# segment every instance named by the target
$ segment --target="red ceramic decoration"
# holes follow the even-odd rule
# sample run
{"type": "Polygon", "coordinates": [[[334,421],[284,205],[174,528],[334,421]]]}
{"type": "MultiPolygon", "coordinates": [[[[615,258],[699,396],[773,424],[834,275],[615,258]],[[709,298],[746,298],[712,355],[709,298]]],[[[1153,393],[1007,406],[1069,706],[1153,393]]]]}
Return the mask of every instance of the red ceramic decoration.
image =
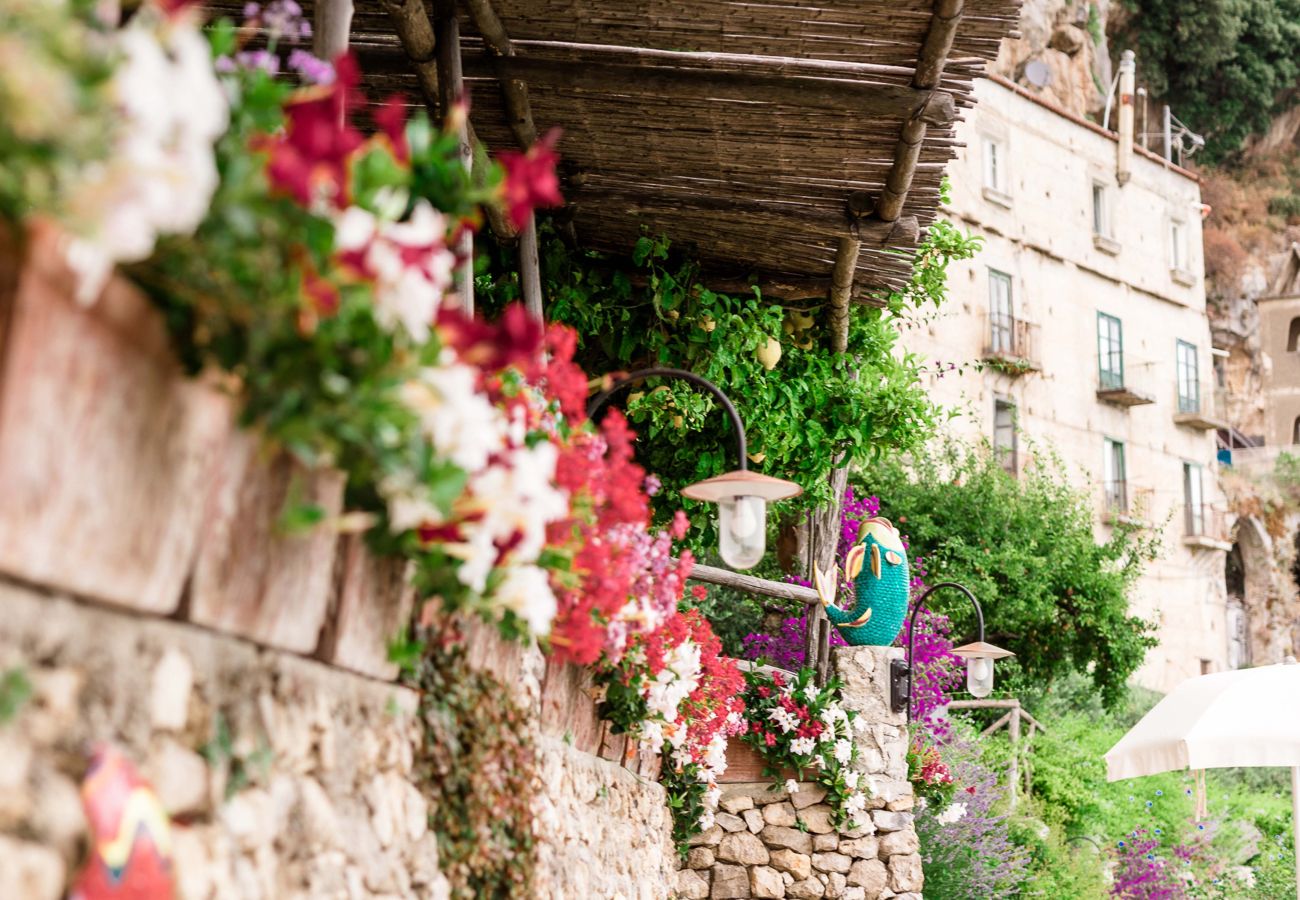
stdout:
{"type": "Polygon", "coordinates": [[[90,856],[70,894],[69,900],[175,900],[172,872],[170,821],[155,793],[123,753],[110,745],[99,745],[92,753],[90,767],[81,786],[82,801],[90,832],[90,856]]]}

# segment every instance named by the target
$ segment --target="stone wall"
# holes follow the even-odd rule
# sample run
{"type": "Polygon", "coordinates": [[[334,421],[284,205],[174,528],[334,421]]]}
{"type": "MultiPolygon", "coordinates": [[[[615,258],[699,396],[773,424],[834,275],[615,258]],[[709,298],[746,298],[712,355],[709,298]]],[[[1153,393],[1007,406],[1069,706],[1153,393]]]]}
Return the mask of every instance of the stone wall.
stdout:
{"type": "Polygon", "coordinates": [[[872,723],[858,738],[858,765],[871,789],[872,824],[852,831],[838,831],[832,824],[833,809],[822,802],[826,792],[812,783],[800,783],[795,793],[772,789],[768,782],[725,784],[715,825],[695,839],[677,883],[680,898],[768,898],[864,900],[893,897],[920,900],[923,883],[922,863],[913,818],[914,795],[907,779],[906,756],[908,737],[904,715],[889,710],[888,660],[902,656],[897,648],[855,647],[834,649],[833,658],[837,676],[844,681],[843,702],[872,723]]]}
{"type": "MultiPolygon", "coordinates": [[[[174,819],[173,838],[179,896],[187,900],[328,900],[332,898],[446,898],[450,887],[439,870],[437,840],[429,828],[429,807],[412,774],[421,735],[412,691],[183,623],[134,616],[0,582],[0,672],[18,669],[32,686],[32,695],[0,730],[0,898],[54,900],[64,895],[85,857],[87,827],[78,791],[89,742],[112,740],[136,763],[174,819]]],[[[659,900],[670,895],[676,862],[664,792],[658,784],[539,730],[538,862],[533,897],[546,898],[590,897],[659,900]]],[[[523,678],[514,686],[537,697],[538,681],[523,678]]]]}

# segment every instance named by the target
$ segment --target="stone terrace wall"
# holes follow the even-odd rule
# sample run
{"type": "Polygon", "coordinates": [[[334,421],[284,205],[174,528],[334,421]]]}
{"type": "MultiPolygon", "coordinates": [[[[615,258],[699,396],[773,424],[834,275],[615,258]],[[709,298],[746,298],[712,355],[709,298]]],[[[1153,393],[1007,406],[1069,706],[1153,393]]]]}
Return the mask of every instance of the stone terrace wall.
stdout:
{"type": "Polygon", "coordinates": [[[888,676],[889,660],[902,654],[895,648],[857,647],[834,650],[836,673],[844,681],[843,702],[873,723],[858,738],[859,766],[872,790],[872,823],[858,830],[839,832],[831,825],[832,809],[821,802],[826,793],[814,784],[799,784],[797,792],[773,791],[767,782],[725,784],[715,827],[693,839],[686,865],[677,878],[680,898],[837,898],[841,900],[920,899],[923,882],[922,864],[912,811],[914,800],[906,769],[907,731],[904,716],[889,710],[888,676]]]}
{"type": "MultiPolygon", "coordinates": [[[[428,828],[429,807],[411,774],[421,735],[412,691],[183,624],[124,615],[0,582],[0,672],[19,667],[33,685],[33,696],[0,731],[0,898],[52,900],[63,896],[83,857],[87,832],[77,786],[84,769],[87,742],[110,739],[135,760],[177,823],[173,833],[179,895],[187,900],[301,900],[384,897],[446,898],[450,887],[439,871],[437,840],[428,828]],[[222,741],[213,727],[220,716],[230,737],[222,741]]],[[[542,836],[534,897],[657,900],[669,896],[676,863],[663,789],[623,767],[542,734],[538,740],[541,777],[538,824],[542,836]]]]}

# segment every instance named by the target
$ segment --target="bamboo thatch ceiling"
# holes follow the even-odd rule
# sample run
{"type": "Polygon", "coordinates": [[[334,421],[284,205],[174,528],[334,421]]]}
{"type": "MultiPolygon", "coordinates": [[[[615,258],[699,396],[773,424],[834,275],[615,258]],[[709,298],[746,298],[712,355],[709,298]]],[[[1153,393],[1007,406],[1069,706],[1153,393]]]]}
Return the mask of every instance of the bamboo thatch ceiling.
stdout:
{"type": "MultiPolygon", "coordinates": [[[[664,234],[722,272],[754,274],[803,296],[829,295],[833,265],[845,237],[854,243],[852,299],[860,303],[907,280],[919,231],[934,219],[943,169],[954,154],[953,122],[972,101],[972,82],[1015,26],[1020,0],[473,0],[457,3],[463,70],[476,136],[492,149],[518,146],[516,112],[521,91],[538,133],[560,126],[565,194],[580,241],[594,248],[624,251],[642,234],[664,234]],[[480,33],[484,9],[494,11],[511,47],[502,56],[499,35],[480,33]],[[859,206],[856,219],[848,212],[850,194],[859,206]],[[500,85],[513,82],[517,94],[511,99],[500,85]],[[881,202],[888,182],[895,204],[881,202]]],[[[350,39],[373,91],[403,90],[417,98],[435,77],[428,61],[420,77],[399,40],[396,23],[422,0],[357,0],[350,39]]],[[[424,0],[433,19],[451,14],[443,0],[424,0]]]]}

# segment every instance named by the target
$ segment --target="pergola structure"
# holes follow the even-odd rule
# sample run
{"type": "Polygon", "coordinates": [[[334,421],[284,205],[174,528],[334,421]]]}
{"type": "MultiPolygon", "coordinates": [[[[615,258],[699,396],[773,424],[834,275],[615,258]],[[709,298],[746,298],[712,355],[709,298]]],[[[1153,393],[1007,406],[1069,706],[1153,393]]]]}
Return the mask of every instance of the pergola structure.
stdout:
{"type": "MultiPolygon", "coordinates": [[[[526,147],[551,128],[560,127],[565,208],[558,213],[582,246],[625,253],[642,234],[665,236],[700,259],[716,289],[744,289],[754,277],[765,295],[787,301],[820,300],[833,349],[846,348],[850,303],[875,303],[906,283],[923,229],[936,217],[944,168],[955,153],[954,121],[973,100],[973,82],[1016,26],[1020,0],[445,0],[310,0],[318,55],[333,56],[349,47],[358,54],[368,92],[379,95],[398,90],[421,98],[436,116],[462,95],[472,104],[461,146],[468,161],[477,141],[492,149],[526,147]]],[[[838,537],[838,507],[812,515],[802,554],[829,569],[838,537]]],[[[530,310],[543,316],[535,227],[530,221],[519,238],[521,288],[530,310]]],[[[790,588],[699,566],[696,576],[790,599],[790,588]]],[[[813,643],[824,649],[829,625],[822,616],[813,643]]],[[[463,303],[472,309],[472,278],[463,278],[463,303]]],[[[494,221],[497,238],[515,239],[503,221],[494,221]]],[[[841,496],[847,473],[837,471],[834,496],[841,496]]]]}

